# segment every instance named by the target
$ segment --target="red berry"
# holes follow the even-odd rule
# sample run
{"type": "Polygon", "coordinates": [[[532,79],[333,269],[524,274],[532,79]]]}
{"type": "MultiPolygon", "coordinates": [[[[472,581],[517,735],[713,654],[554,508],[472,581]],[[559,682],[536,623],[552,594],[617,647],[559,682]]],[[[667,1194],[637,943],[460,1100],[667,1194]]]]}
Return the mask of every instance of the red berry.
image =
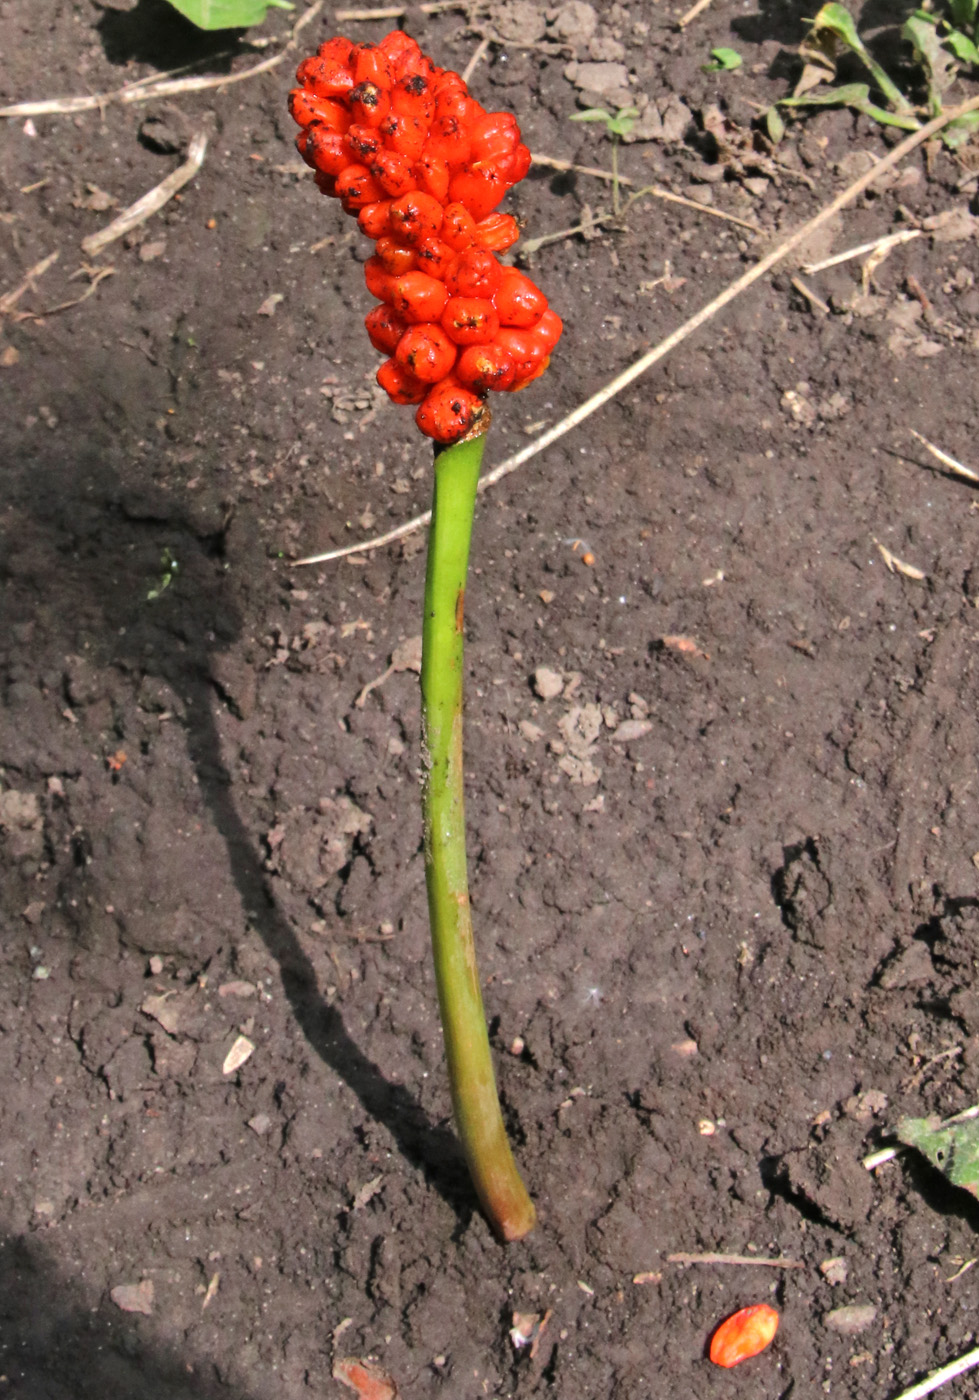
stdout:
{"type": "Polygon", "coordinates": [[[381,263],[385,271],[394,276],[400,275],[410,270],[416,266],[416,256],[415,251],[389,236],[382,236],[377,240],[376,249],[376,257],[381,263]]]}
{"type": "Polygon", "coordinates": [[[508,352],[514,364],[515,376],[514,388],[519,387],[533,375],[546,355],[544,347],[536,341],[529,330],[505,327],[500,329],[494,342],[508,352]]]}
{"type": "Polygon", "coordinates": [[[351,91],[355,84],[353,74],[345,64],[318,55],[301,61],[296,73],[297,82],[315,96],[324,97],[343,97],[351,91]]]}
{"type": "Polygon", "coordinates": [[[513,361],[507,350],[497,342],[484,345],[472,345],[463,349],[455,366],[455,374],[462,383],[484,397],[490,390],[507,390],[513,385],[515,374],[513,361]]]}
{"type": "Polygon", "coordinates": [[[419,190],[394,200],[391,206],[391,226],[394,233],[407,243],[414,244],[425,238],[439,233],[443,220],[443,207],[437,199],[419,190]]]}
{"type": "Polygon", "coordinates": [[[500,329],[498,316],[490,301],[478,298],[451,297],[445,304],[441,319],[441,324],[446,333],[456,344],[465,346],[487,344],[495,338],[500,329]]]}
{"type": "Polygon", "coordinates": [[[516,221],[510,214],[493,213],[475,225],[474,241],[479,245],[497,253],[503,252],[519,240],[519,227],[516,221]]]}
{"type": "Polygon", "coordinates": [[[437,237],[432,236],[421,240],[415,246],[416,264],[422,270],[443,282],[446,272],[455,256],[451,248],[437,237]]]}
{"type": "Polygon", "coordinates": [[[425,145],[427,130],[426,124],[418,118],[398,114],[390,112],[379,128],[387,148],[404,156],[412,163],[418,160],[425,145]]]}
{"type": "Polygon", "coordinates": [[[411,326],[399,340],[395,353],[396,361],[419,379],[429,384],[436,384],[449,374],[455,363],[457,351],[455,346],[438,326],[426,324],[411,326]]]}
{"type": "Polygon", "coordinates": [[[379,131],[360,123],[349,126],[346,138],[352,161],[356,163],[367,165],[376,158],[382,149],[382,138],[379,131]]]}
{"type": "Polygon", "coordinates": [[[503,271],[493,254],[484,249],[470,248],[455,257],[445,276],[447,290],[451,296],[492,298],[500,283],[503,271]]]}
{"type": "MultiPolygon", "coordinates": [[[[545,355],[531,370],[525,377],[519,380],[515,378],[514,382],[510,387],[510,392],[519,392],[542,375],[547,369],[550,362],[550,357],[545,355]]],[[[589,557],[583,556],[583,562],[589,562],[589,557]]]]}
{"type": "Polygon", "coordinates": [[[351,56],[355,84],[370,83],[384,89],[392,87],[393,77],[389,63],[384,51],[380,47],[370,43],[362,43],[354,46],[351,56]]]}
{"type": "Polygon", "coordinates": [[[360,208],[358,215],[358,223],[361,230],[367,237],[373,240],[377,240],[386,234],[389,228],[389,201],[383,200],[378,202],[370,203],[360,208]]]}
{"type": "Polygon", "coordinates": [[[319,97],[300,87],[292,90],[289,95],[289,110],[295,122],[301,126],[307,126],[314,121],[321,121],[333,130],[346,131],[350,124],[350,115],[341,104],[330,98],[319,97]]]}
{"type": "Polygon", "coordinates": [[[350,40],[337,36],[326,41],[318,47],[318,57],[345,66],[349,66],[354,45],[350,40]]]}
{"type": "Polygon", "coordinates": [[[445,207],[441,235],[443,241],[456,251],[462,251],[472,244],[476,231],[476,223],[469,211],[457,203],[451,203],[445,207]]]}
{"type": "Polygon", "coordinates": [[[345,138],[339,134],[328,129],[321,123],[315,122],[297,136],[297,147],[306,162],[313,168],[333,176],[338,176],[350,163],[345,138]]]}
{"type": "Polygon", "coordinates": [[[446,291],[442,282],[422,271],[411,271],[390,280],[390,295],[385,297],[409,323],[438,322],[446,301],[446,291]]]}
{"type": "Polygon", "coordinates": [[[397,198],[414,190],[416,185],[411,166],[405,157],[389,150],[380,150],[369,163],[370,172],[387,194],[393,198],[397,198]]]}
{"type": "Polygon", "coordinates": [[[368,204],[383,201],[384,193],[365,167],[355,164],[348,166],[337,179],[336,192],[348,211],[358,211],[368,204]]]}
{"type": "Polygon", "coordinates": [[[530,328],[530,332],[536,342],[544,347],[545,352],[549,355],[556,345],[563,331],[563,323],[561,319],[550,307],[543,314],[538,322],[530,328]]]}
{"type": "Polygon", "coordinates": [[[445,160],[438,156],[427,154],[423,151],[421,158],[412,169],[418,188],[435,198],[444,205],[447,195],[450,176],[449,167],[445,160]]]}
{"type": "Polygon", "coordinates": [[[497,167],[491,164],[477,166],[466,166],[451,178],[449,188],[449,199],[462,203],[477,222],[485,218],[494,211],[507,192],[507,183],[497,167]]]}
{"type": "Polygon", "coordinates": [[[389,359],[382,364],[376,374],[376,381],[396,404],[420,404],[431,387],[420,381],[394,359],[389,359]]]}
{"type": "Polygon", "coordinates": [[[385,269],[379,257],[368,258],[364,266],[366,286],[371,295],[384,302],[391,303],[393,299],[393,288],[394,278],[385,269]]]}
{"type": "Polygon", "coordinates": [[[422,74],[412,74],[400,79],[391,90],[391,110],[398,114],[420,120],[427,126],[432,120],[435,109],[435,99],[432,93],[430,84],[422,74]]]}
{"type": "Polygon", "coordinates": [[[364,321],[372,346],[382,353],[393,355],[395,348],[407,329],[407,325],[397,312],[387,305],[382,304],[373,308],[364,321]]]}
{"type": "Polygon", "coordinates": [[[378,46],[385,55],[390,66],[395,67],[405,56],[421,57],[421,51],[416,41],[401,30],[392,30],[380,42],[378,46]]]}
{"type": "Polygon", "coordinates": [[[516,269],[508,267],[502,271],[502,279],[493,297],[493,301],[502,326],[527,328],[534,325],[548,308],[547,298],[525,275],[516,269]]]}
{"type": "Polygon", "coordinates": [[[520,131],[516,119],[511,113],[495,112],[484,115],[472,128],[472,158],[479,161],[494,160],[501,156],[510,155],[520,142],[520,131]]]}
{"type": "Polygon", "coordinates": [[[355,122],[374,128],[379,126],[390,110],[390,97],[384,89],[371,82],[361,82],[349,94],[350,109],[355,122]]]}
{"type": "Polygon", "coordinates": [[[415,416],[416,423],[423,433],[441,443],[448,444],[463,438],[477,426],[486,413],[483,399],[450,377],[431,389],[415,416]]]}

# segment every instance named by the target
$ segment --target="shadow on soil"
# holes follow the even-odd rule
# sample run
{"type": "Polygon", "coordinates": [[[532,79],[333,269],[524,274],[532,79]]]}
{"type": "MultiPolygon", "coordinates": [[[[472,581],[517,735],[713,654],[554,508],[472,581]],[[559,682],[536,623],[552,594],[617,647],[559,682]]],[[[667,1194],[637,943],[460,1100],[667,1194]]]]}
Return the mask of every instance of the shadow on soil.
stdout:
{"type": "Polygon", "coordinates": [[[5,460],[11,463],[9,501],[30,526],[36,541],[26,564],[0,566],[0,578],[13,568],[7,591],[11,620],[31,615],[41,603],[50,629],[45,646],[59,660],[81,649],[81,638],[91,639],[90,656],[101,668],[122,671],[137,688],[145,675],[163,680],[186,702],[186,743],[208,811],[226,846],[234,881],[255,928],[278,966],[291,1011],[313,1051],[353,1090],[365,1111],[388,1129],[406,1159],[421,1171],[465,1224],[473,1212],[464,1164],[453,1134],[434,1124],[404,1086],[391,1084],[350,1037],[339,1009],[323,1000],[311,962],[269,888],[261,851],[237,811],[213,711],[219,701],[212,678],[212,655],[229,647],[242,633],[242,619],[223,565],[224,530],[193,522],[180,500],[138,485],[125,487],[112,464],[133,440],[132,423],[119,432],[118,403],[109,401],[111,375],[93,379],[62,351],[64,399],[57,407],[59,423],[71,426],[45,442],[43,448],[6,443],[5,460]],[[147,604],[147,586],[167,549],[180,561],[184,586],[168,590],[165,607],[147,604]]]}
{"type": "Polygon", "coordinates": [[[0,1368],[5,1391],[19,1400],[102,1400],[107,1395],[123,1400],[215,1400],[228,1394],[225,1386],[139,1334],[147,1320],[121,1314],[109,1315],[110,1304],[93,1308],[92,1300],[65,1283],[36,1237],[0,1238],[0,1368]]]}

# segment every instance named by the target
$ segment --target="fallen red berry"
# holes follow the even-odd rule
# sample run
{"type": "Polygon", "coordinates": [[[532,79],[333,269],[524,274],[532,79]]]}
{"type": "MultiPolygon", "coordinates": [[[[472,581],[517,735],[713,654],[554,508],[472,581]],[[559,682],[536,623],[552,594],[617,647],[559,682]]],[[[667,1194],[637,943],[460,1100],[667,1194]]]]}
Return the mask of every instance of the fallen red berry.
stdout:
{"type": "Polygon", "coordinates": [[[730,1368],[758,1354],[767,1348],[776,1334],[779,1324],[779,1315],[773,1307],[763,1303],[744,1308],[725,1319],[716,1330],[711,1341],[709,1355],[712,1362],[720,1367],[730,1368]]]}

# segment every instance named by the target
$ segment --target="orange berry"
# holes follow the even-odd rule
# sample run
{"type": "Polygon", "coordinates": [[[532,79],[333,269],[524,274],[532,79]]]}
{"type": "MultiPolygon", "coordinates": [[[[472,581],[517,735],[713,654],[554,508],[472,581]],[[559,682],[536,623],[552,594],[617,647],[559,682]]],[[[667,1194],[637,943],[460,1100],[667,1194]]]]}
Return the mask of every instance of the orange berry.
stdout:
{"type": "Polygon", "coordinates": [[[435,109],[435,99],[428,81],[422,74],[412,74],[401,78],[391,90],[391,110],[397,114],[419,119],[427,126],[432,120],[435,109]]]}
{"type": "Polygon", "coordinates": [[[340,65],[349,67],[354,44],[350,40],[337,36],[326,41],[319,46],[318,57],[340,65]]]}
{"type": "Polygon", "coordinates": [[[478,424],[486,412],[484,400],[449,376],[431,389],[416,413],[415,420],[421,431],[438,442],[449,444],[462,438],[478,424]]]}
{"type": "Polygon", "coordinates": [[[494,341],[508,352],[514,364],[515,372],[515,380],[513,388],[522,387],[524,383],[529,382],[536,376],[541,362],[546,356],[545,348],[534,339],[532,332],[524,329],[505,327],[500,329],[494,341]]]}
{"type": "Polygon", "coordinates": [[[445,274],[455,255],[451,249],[437,237],[432,236],[419,241],[415,246],[416,263],[419,268],[441,281],[445,279],[445,274]]]}
{"type": "Polygon", "coordinates": [[[441,319],[442,328],[456,345],[484,345],[495,339],[500,329],[498,316],[490,301],[480,298],[451,297],[445,304],[441,319]]]}
{"type": "Polygon", "coordinates": [[[337,179],[336,190],[337,196],[342,200],[346,210],[356,212],[368,204],[380,202],[384,199],[384,192],[365,167],[355,164],[350,164],[337,179]]]}
{"type": "Polygon", "coordinates": [[[411,324],[434,323],[439,321],[447,296],[443,282],[423,272],[413,270],[390,280],[390,295],[384,298],[411,324]]]}
{"type": "Polygon", "coordinates": [[[476,229],[476,223],[469,211],[458,203],[450,203],[445,207],[441,235],[443,241],[456,251],[462,251],[473,244],[476,229]]]}
{"type": "Polygon", "coordinates": [[[456,348],[441,329],[435,325],[424,324],[411,326],[398,341],[394,359],[418,379],[428,384],[436,384],[445,378],[451,371],[455,363],[457,352],[456,348]]]}
{"type": "Polygon", "coordinates": [[[501,325],[513,327],[528,327],[534,325],[548,308],[547,299],[528,277],[515,268],[503,268],[500,284],[492,299],[499,315],[501,325]]]}
{"type": "Polygon", "coordinates": [[[519,227],[513,216],[496,212],[475,224],[474,241],[480,246],[497,253],[503,252],[519,240],[519,227]]]}
{"type": "Polygon", "coordinates": [[[400,315],[389,306],[382,304],[373,308],[365,319],[365,324],[372,346],[383,354],[393,355],[396,347],[407,329],[407,324],[400,315]]]}
{"type": "Polygon", "coordinates": [[[418,118],[390,112],[379,127],[386,147],[404,156],[412,163],[418,160],[424,148],[427,134],[427,124],[418,118]]]}
{"type": "Polygon", "coordinates": [[[779,1315],[773,1307],[763,1303],[744,1308],[725,1319],[716,1330],[711,1341],[709,1354],[712,1362],[721,1367],[730,1368],[758,1354],[767,1348],[776,1334],[779,1324],[779,1315]]]}
{"type": "Polygon", "coordinates": [[[548,308],[537,323],[529,328],[532,336],[537,343],[543,346],[548,355],[553,350],[563,332],[563,323],[561,319],[552,309],[548,308]]]}
{"type": "Polygon", "coordinates": [[[361,123],[351,124],[347,132],[347,142],[353,162],[367,164],[375,159],[383,148],[382,138],[379,131],[361,123]]]}
{"type": "Polygon", "coordinates": [[[472,160],[494,160],[501,156],[510,155],[520,142],[520,131],[516,119],[510,112],[495,112],[486,114],[472,126],[472,160]]]}
{"type": "Polygon", "coordinates": [[[449,188],[450,200],[460,202],[468,209],[477,222],[485,218],[494,211],[507,192],[507,182],[494,164],[489,163],[477,166],[466,166],[451,178],[449,188]]]}
{"type": "Polygon", "coordinates": [[[446,202],[450,176],[449,166],[445,160],[438,156],[423,152],[420,159],[413,168],[413,174],[418,188],[435,198],[442,204],[446,202]]]}
{"type": "Polygon", "coordinates": [[[501,391],[510,389],[514,381],[514,366],[512,358],[504,347],[494,342],[484,345],[475,345],[464,348],[459,356],[454,372],[459,380],[476,393],[484,396],[492,390],[501,391]]]}
{"type": "Polygon", "coordinates": [[[378,238],[376,245],[376,256],[380,261],[385,271],[392,275],[397,276],[409,271],[416,266],[416,256],[414,251],[388,235],[378,238]]]}
{"type": "Polygon", "coordinates": [[[430,386],[418,380],[407,370],[394,359],[389,359],[382,364],[376,374],[376,381],[385,391],[393,402],[404,405],[421,403],[429,391],[430,386]]]}
{"type": "Polygon", "coordinates": [[[350,124],[350,116],[346,109],[339,103],[330,98],[317,96],[300,86],[289,93],[289,107],[290,113],[297,124],[304,127],[315,121],[323,121],[331,130],[346,131],[350,124]]]}
{"type": "Polygon", "coordinates": [[[393,151],[382,149],[369,161],[369,168],[372,175],[391,198],[398,198],[413,191],[416,185],[411,165],[405,157],[393,151]]]}
{"type": "Polygon", "coordinates": [[[503,272],[494,255],[487,250],[478,248],[471,248],[455,256],[445,276],[447,290],[451,296],[492,298],[500,284],[503,272]]]}
{"type": "Polygon", "coordinates": [[[345,138],[336,132],[330,130],[323,124],[316,121],[298,135],[296,143],[300,153],[308,165],[329,175],[338,176],[350,163],[345,138]]]}
{"type": "Polygon", "coordinates": [[[364,205],[358,212],[358,223],[363,233],[372,240],[380,239],[389,229],[389,202],[384,200],[364,205]]]}
{"type": "Polygon", "coordinates": [[[381,48],[369,42],[354,45],[351,54],[350,62],[353,69],[355,84],[370,83],[387,90],[392,86],[393,78],[387,56],[381,48]]]}
{"type": "Polygon", "coordinates": [[[393,293],[394,277],[385,268],[379,257],[373,256],[367,260],[364,266],[365,280],[368,291],[380,301],[391,303],[393,299],[393,293]]]}
{"type": "Polygon", "coordinates": [[[297,68],[296,79],[299,85],[317,97],[343,97],[353,89],[355,81],[349,67],[337,61],[317,55],[303,60],[297,68]]]}
{"type": "Polygon", "coordinates": [[[440,202],[432,196],[418,190],[404,195],[393,201],[390,213],[392,231],[403,241],[413,245],[425,238],[439,233],[443,220],[443,208],[440,202]]]}
{"type": "Polygon", "coordinates": [[[351,91],[348,98],[351,112],[355,122],[374,128],[379,126],[390,110],[390,97],[384,89],[371,82],[361,82],[351,91]]]}

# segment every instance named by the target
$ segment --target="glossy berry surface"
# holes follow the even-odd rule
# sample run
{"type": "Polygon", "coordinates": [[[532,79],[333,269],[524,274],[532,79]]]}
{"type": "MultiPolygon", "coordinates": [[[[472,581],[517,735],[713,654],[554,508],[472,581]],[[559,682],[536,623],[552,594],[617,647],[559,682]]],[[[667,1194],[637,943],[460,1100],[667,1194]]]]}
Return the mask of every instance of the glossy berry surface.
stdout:
{"type": "Polygon", "coordinates": [[[368,291],[381,303],[365,319],[372,346],[388,357],[378,372],[378,381],[395,403],[420,405],[415,419],[422,432],[445,445],[480,430],[489,391],[517,391],[543,373],[563,326],[542,292],[524,274],[497,261],[520,237],[516,221],[497,207],[529,168],[531,158],[512,113],[484,111],[459,75],[437,67],[408,35],[394,30],[376,45],[335,37],[299,65],[288,106],[301,130],[296,144],[322,192],[338,199],[376,248],[364,266],[368,291]]]}

